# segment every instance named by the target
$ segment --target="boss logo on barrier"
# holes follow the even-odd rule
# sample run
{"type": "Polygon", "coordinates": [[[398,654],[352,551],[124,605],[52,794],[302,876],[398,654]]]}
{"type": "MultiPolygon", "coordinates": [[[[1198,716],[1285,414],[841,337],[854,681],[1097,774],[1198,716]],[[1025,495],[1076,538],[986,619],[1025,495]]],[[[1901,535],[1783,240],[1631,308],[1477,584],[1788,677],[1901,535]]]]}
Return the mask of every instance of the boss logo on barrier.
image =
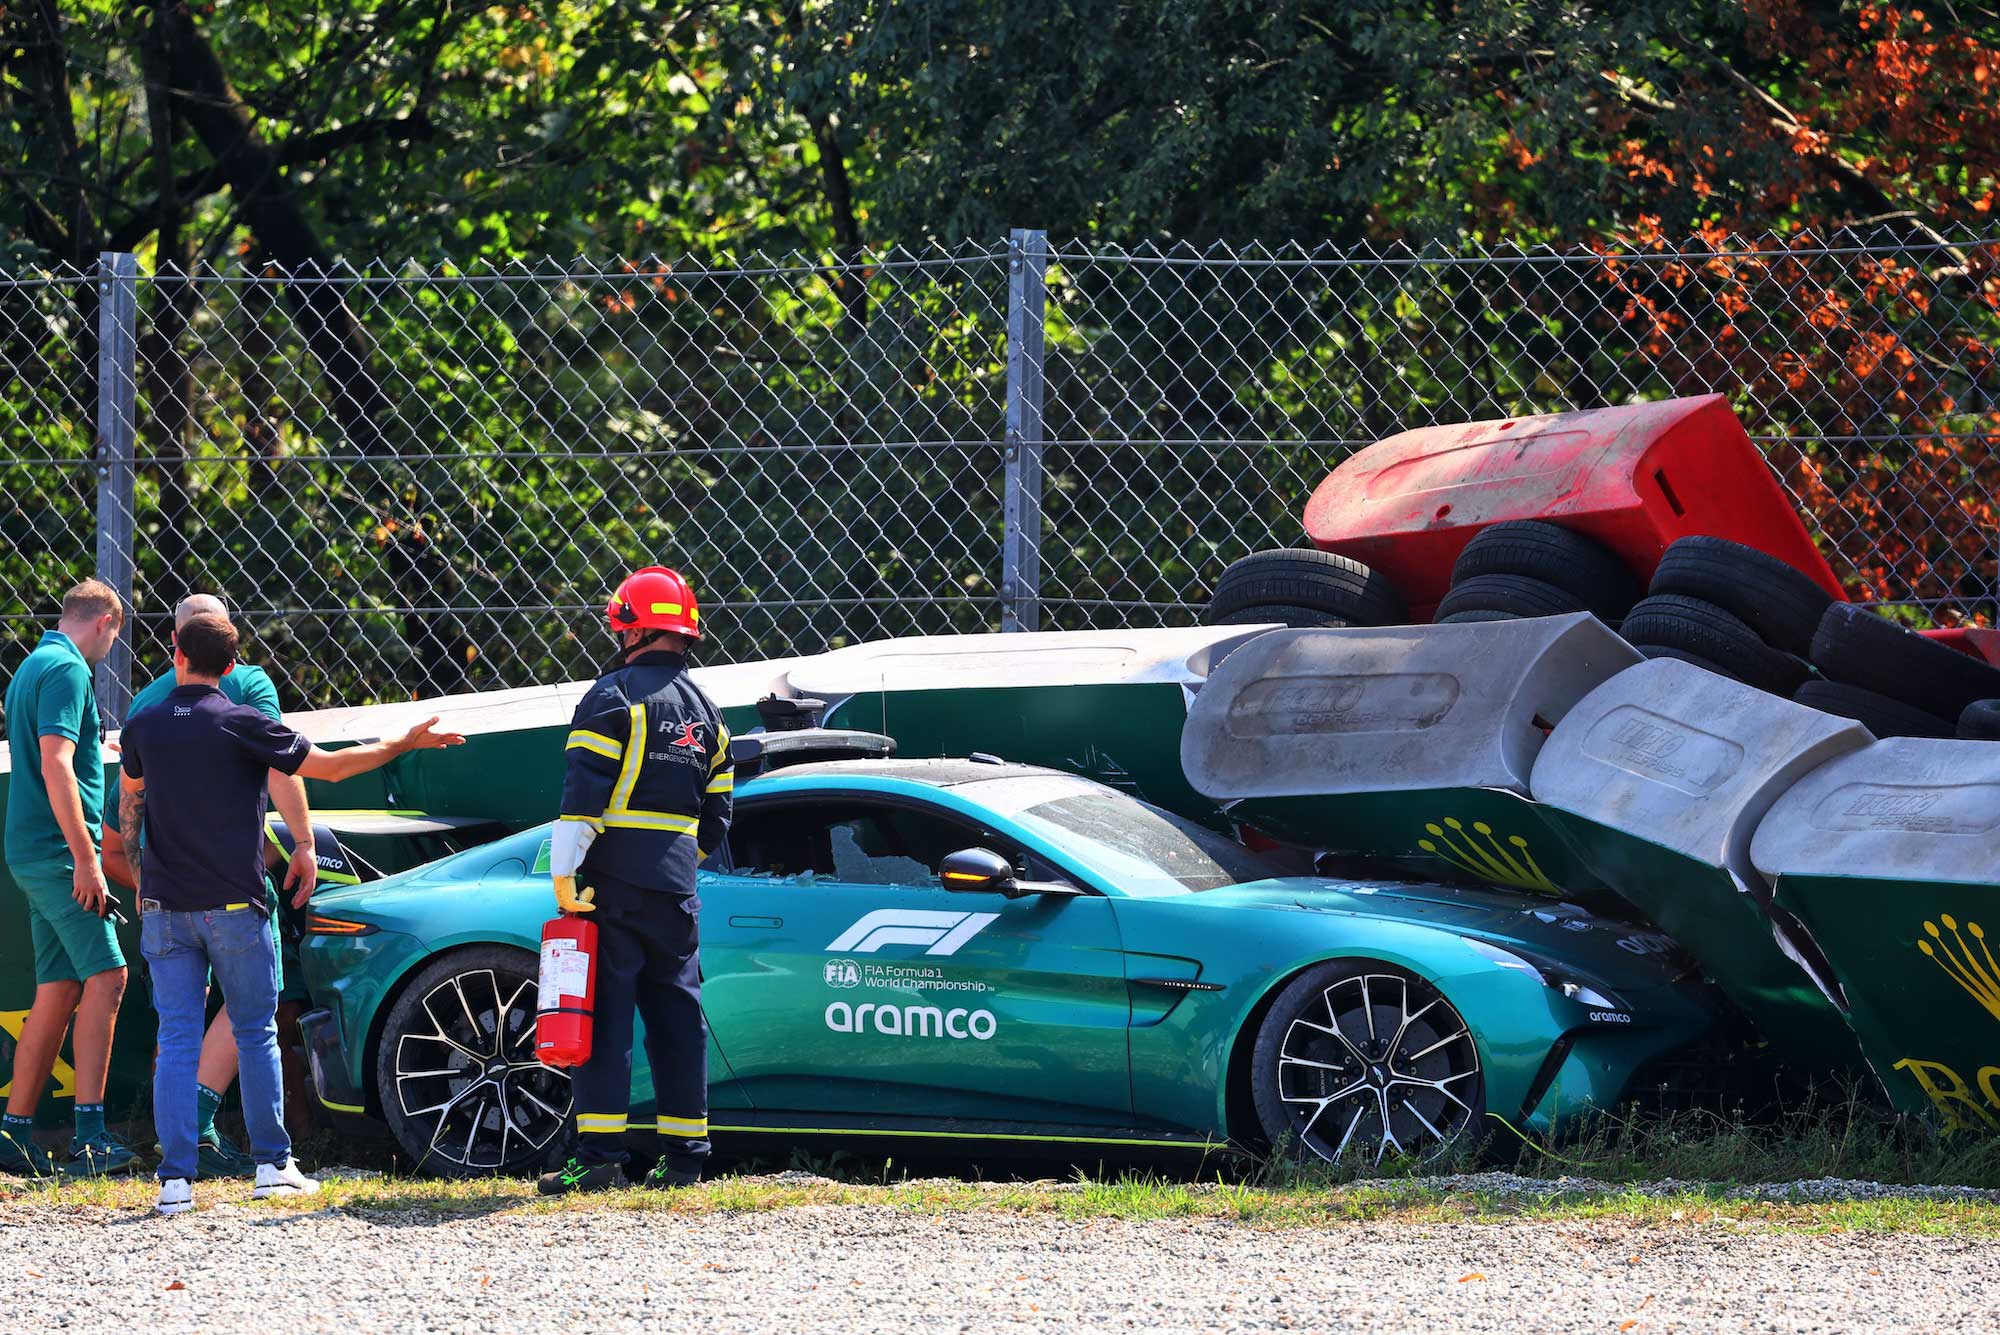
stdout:
{"type": "Polygon", "coordinates": [[[991,913],[969,913],[948,911],[883,909],[868,912],[828,944],[827,951],[860,954],[874,953],[891,944],[926,946],[926,956],[951,956],[999,915],[991,913]]]}

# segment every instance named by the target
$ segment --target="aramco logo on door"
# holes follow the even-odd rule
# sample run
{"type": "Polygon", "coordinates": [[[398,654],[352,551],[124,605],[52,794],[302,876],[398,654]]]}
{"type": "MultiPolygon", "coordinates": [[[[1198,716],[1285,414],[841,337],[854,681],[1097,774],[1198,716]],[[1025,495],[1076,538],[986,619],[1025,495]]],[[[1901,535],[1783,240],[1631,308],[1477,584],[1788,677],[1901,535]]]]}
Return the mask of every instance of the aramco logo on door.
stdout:
{"type": "MultiPolygon", "coordinates": [[[[1991,1015],[2000,1021],[2000,969],[1981,925],[1968,920],[1962,929],[1954,916],[1941,913],[1936,921],[1926,920],[1916,943],[1919,951],[1991,1015]]],[[[2000,1132],[2000,1064],[1979,1067],[1970,1082],[1946,1063],[1906,1058],[1893,1065],[1915,1080],[1950,1129],[1983,1128],[2000,1132]]]]}

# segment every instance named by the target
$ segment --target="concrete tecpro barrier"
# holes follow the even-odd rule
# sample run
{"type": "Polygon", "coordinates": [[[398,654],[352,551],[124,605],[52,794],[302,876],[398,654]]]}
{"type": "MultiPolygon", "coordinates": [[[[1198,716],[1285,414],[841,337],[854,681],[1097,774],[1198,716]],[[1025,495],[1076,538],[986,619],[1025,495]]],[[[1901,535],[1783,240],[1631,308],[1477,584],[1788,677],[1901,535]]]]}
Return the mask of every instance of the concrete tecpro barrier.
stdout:
{"type": "Polygon", "coordinates": [[[1531,770],[1549,732],[1585,696],[1613,675],[1642,661],[1639,653],[1587,613],[1566,616],[1468,624],[1276,631],[1241,647],[1218,668],[1192,707],[1181,745],[1182,764],[1195,788],[1245,822],[1292,843],[1400,863],[1417,874],[1480,880],[1548,893],[1589,889],[1527,799],[1531,770]]]}
{"type": "Polygon", "coordinates": [[[1751,862],[1751,836],[1774,802],[1815,768],[1873,741],[1861,725],[1816,711],[1678,661],[1654,660],[1620,673],[1581,701],[1554,730],[1535,763],[1530,792],[1560,826],[1579,857],[1624,900],[1684,945],[1779,1051],[1807,1070],[1857,1071],[1861,1056],[1840,1015],[1826,971],[1796,924],[1770,906],[1769,887],[1751,862]]]}
{"type": "Polygon", "coordinates": [[[1779,798],[1756,829],[1750,853],[1760,873],[1774,884],[1775,902],[1808,932],[1838,981],[1864,1052],[1900,1109],[1939,1117],[1947,1125],[2000,1132],[2000,963],[1993,940],[2000,935],[2000,742],[1896,738],[1882,740],[1822,764],[1779,798]]]}

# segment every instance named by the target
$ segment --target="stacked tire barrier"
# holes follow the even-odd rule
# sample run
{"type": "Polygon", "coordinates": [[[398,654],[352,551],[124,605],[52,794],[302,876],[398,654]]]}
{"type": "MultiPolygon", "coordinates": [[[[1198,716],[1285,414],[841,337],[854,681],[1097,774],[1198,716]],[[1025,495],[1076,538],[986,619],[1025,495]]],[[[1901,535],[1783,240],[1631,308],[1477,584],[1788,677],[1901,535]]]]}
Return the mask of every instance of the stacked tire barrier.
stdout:
{"type": "Polygon", "coordinates": [[[1393,625],[1406,618],[1404,602],[1388,580],[1358,561],[1313,549],[1273,549],[1253,553],[1230,564],[1217,581],[1205,621],[1217,626],[1271,624],[1302,628],[1393,625]]]}

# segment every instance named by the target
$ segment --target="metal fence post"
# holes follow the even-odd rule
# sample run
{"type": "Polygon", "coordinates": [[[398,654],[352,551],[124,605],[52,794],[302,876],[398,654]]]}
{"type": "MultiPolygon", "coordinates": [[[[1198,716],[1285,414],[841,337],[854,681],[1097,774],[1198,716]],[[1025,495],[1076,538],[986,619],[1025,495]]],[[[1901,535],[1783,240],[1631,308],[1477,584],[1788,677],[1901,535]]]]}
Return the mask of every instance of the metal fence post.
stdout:
{"type": "Polygon", "coordinates": [[[98,705],[109,727],[121,724],[131,698],[131,618],[134,587],[134,535],[137,361],[137,263],[133,253],[104,252],[99,255],[96,443],[97,495],[96,576],[115,590],[123,601],[128,619],[126,629],[99,670],[97,680],[98,705]]]}
{"type": "Polygon", "coordinates": [[[1031,631],[1039,629],[1040,605],[1043,464],[1042,460],[1047,238],[1045,231],[1013,228],[1009,245],[1009,281],[1002,598],[1002,630],[1031,631]]]}

